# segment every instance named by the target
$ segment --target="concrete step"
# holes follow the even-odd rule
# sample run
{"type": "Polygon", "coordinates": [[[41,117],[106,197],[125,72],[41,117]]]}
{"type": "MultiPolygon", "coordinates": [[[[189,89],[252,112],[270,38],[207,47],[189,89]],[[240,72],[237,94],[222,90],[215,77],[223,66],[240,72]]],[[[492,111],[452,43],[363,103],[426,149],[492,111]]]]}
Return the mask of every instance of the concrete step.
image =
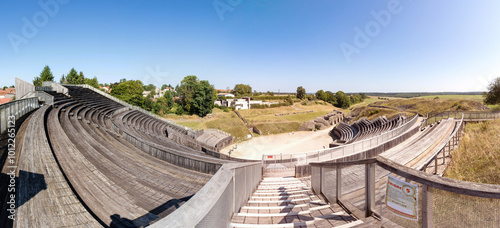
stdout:
{"type": "MultiPolygon", "coordinates": [[[[237,216],[254,217],[269,217],[284,216],[282,217],[288,216],[299,215],[308,214],[315,210],[318,210],[330,208],[330,206],[328,205],[321,205],[323,206],[318,206],[310,208],[307,210],[305,210],[297,212],[277,213],[269,213],[265,214],[261,213],[238,213],[237,216]]],[[[341,212],[344,214],[345,214],[345,212],[341,212]]]]}
{"type": "Polygon", "coordinates": [[[287,195],[291,194],[302,193],[311,192],[311,190],[309,189],[303,189],[303,190],[279,191],[271,191],[265,192],[267,191],[254,192],[253,195],[267,195],[271,194],[282,195],[287,195]]]}
{"type": "Polygon", "coordinates": [[[314,200],[304,204],[299,204],[284,206],[244,206],[240,209],[258,209],[278,209],[280,210],[290,208],[305,207],[310,205],[311,204],[316,204],[327,205],[321,202],[323,201],[319,200],[314,200]]]}
{"type": "Polygon", "coordinates": [[[304,197],[308,196],[312,196],[315,194],[311,193],[304,193],[302,194],[291,194],[275,196],[253,196],[250,198],[255,199],[274,199],[287,198],[304,197]]]}
{"type": "Polygon", "coordinates": [[[264,178],[250,198],[240,210],[240,213],[234,213],[232,219],[231,227],[333,227],[331,226],[349,227],[361,224],[363,221],[356,220],[344,211],[340,209],[335,210],[328,204],[318,198],[312,191],[305,179],[300,180],[295,178],[273,178],[264,178]]]}
{"type": "MultiPolygon", "coordinates": [[[[292,223],[272,224],[254,224],[234,223],[230,223],[230,227],[240,227],[244,228],[248,227],[269,228],[275,228],[296,227],[304,227],[313,226],[319,221],[324,221],[330,219],[334,219],[338,217],[340,215],[342,215],[342,213],[333,213],[331,214],[314,217],[314,219],[312,220],[292,223]]],[[[359,225],[363,223],[361,220],[356,220],[352,222],[337,226],[332,226],[334,227],[342,228],[346,228],[353,227],[359,225]]],[[[327,227],[333,227],[329,226],[327,227]]]]}

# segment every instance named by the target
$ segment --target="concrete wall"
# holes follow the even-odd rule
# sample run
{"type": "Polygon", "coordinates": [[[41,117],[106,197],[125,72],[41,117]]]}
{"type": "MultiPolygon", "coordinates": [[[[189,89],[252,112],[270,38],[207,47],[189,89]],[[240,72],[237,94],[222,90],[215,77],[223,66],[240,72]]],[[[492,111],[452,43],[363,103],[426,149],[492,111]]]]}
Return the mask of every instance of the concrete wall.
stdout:
{"type": "Polygon", "coordinates": [[[164,218],[152,224],[150,227],[154,228],[167,227],[177,228],[192,227],[229,227],[232,215],[241,208],[251,195],[262,179],[262,171],[260,163],[247,164],[235,163],[225,164],[193,197],[179,208],[164,218]]]}
{"type": "Polygon", "coordinates": [[[23,96],[32,91],[35,91],[35,86],[30,83],[27,82],[18,78],[15,79],[16,98],[17,99],[21,99],[23,96]]]}

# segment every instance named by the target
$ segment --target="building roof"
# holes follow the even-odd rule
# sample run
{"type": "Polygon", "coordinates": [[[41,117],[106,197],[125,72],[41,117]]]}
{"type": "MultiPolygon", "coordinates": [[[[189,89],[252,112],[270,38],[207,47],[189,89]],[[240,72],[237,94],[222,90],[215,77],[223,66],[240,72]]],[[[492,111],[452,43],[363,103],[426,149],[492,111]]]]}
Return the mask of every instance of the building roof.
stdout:
{"type": "Polygon", "coordinates": [[[230,93],[218,93],[217,96],[225,96],[234,97],[234,95],[230,93]]]}
{"type": "Polygon", "coordinates": [[[0,96],[2,96],[8,94],[8,91],[2,90],[0,90],[0,96]]]}
{"type": "Polygon", "coordinates": [[[0,98],[0,104],[3,104],[11,101],[13,99],[11,98],[0,98]]]}

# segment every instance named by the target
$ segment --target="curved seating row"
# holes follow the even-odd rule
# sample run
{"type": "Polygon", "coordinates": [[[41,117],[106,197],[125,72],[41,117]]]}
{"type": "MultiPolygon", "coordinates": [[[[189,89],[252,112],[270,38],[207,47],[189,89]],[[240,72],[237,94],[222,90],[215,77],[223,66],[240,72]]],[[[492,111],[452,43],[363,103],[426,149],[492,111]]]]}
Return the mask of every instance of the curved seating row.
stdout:
{"type": "Polygon", "coordinates": [[[345,142],[350,140],[355,137],[358,132],[358,130],[347,123],[341,122],[332,130],[330,135],[331,135],[337,139],[337,140],[345,142]]]}
{"type": "Polygon", "coordinates": [[[46,113],[50,111],[50,106],[44,106],[33,113],[31,118],[27,125],[23,138],[16,138],[22,140],[22,145],[19,149],[19,170],[18,205],[14,227],[58,227],[62,226],[69,227],[103,227],[79,200],[67,182],[57,163],[56,159],[53,155],[52,150],[47,140],[44,120],[46,113]]]}
{"type": "MultiPolygon", "coordinates": [[[[178,156],[196,158],[197,160],[221,165],[229,161],[227,161],[215,158],[206,154],[201,151],[176,143],[170,140],[164,135],[158,135],[168,131],[167,129],[169,126],[162,121],[156,119],[137,111],[126,111],[113,116],[112,121],[117,125],[119,129],[122,129],[133,137],[139,138],[147,142],[150,146],[178,156]],[[156,128],[156,130],[151,130],[152,128],[156,128]]],[[[183,165],[181,164],[176,164],[176,161],[165,158],[170,162],[172,162],[177,165],[183,165]]]]}
{"type": "Polygon", "coordinates": [[[394,129],[404,124],[408,120],[403,114],[398,114],[388,119],[384,116],[378,117],[372,120],[369,120],[365,118],[359,120],[355,122],[351,125],[341,122],[331,131],[331,135],[335,142],[348,143],[352,143],[356,141],[360,141],[364,139],[370,138],[383,133],[394,129]]]}
{"type": "MultiPolygon", "coordinates": [[[[69,90],[72,99],[62,99],[54,104],[54,108],[49,114],[47,119],[48,133],[54,152],[59,160],[62,168],[77,193],[95,215],[107,225],[121,227],[147,225],[172,212],[195,193],[210,179],[211,175],[185,169],[149,155],[142,151],[113,130],[111,117],[115,111],[124,107],[104,98],[100,98],[91,94],[83,95],[82,91],[69,90]]],[[[150,120],[140,120],[144,130],[141,136],[159,142],[161,130],[150,120]]],[[[167,145],[180,146],[171,142],[167,145]]]]}

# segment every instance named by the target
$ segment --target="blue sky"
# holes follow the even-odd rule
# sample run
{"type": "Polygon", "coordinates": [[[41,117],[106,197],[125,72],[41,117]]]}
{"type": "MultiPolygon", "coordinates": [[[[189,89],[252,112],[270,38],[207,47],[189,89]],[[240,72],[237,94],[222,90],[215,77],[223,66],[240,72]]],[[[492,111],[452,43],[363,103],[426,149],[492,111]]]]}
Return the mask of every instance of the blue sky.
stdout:
{"type": "Polygon", "coordinates": [[[146,84],[178,84],[185,75],[197,75],[200,79],[207,80],[217,88],[232,88],[237,83],[250,84],[256,91],[295,91],[298,86],[303,86],[309,92],[324,90],[354,92],[399,92],[480,91],[485,90],[489,81],[500,76],[500,1],[475,1],[453,0],[434,1],[388,0],[375,1],[347,0],[340,1],[326,0],[232,0],[114,1],[40,0],[49,5],[48,11],[36,1],[5,0],[0,2],[0,85],[13,85],[15,76],[30,82],[46,65],[50,66],[57,81],[73,67],[88,77],[97,76],[100,82],[115,82],[122,78],[142,80],[146,84]],[[30,24],[37,30],[30,30],[30,24]]]}

